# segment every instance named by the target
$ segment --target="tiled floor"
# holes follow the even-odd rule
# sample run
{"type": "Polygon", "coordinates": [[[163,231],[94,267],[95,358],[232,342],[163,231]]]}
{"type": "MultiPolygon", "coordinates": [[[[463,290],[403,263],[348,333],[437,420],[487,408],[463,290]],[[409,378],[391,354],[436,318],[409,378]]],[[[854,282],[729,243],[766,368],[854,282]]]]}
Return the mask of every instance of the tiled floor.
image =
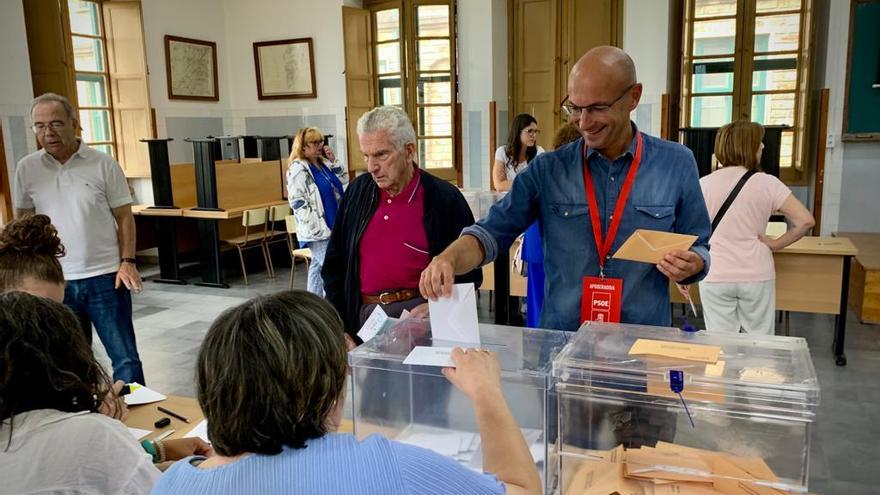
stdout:
{"type": "MultiPolygon", "coordinates": [[[[791,315],[791,334],[808,338],[821,388],[821,404],[813,427],[810,490],[815,493],[857,495],[880,494],[880,326],[862,325],[850,314],[848,320],[846,345],[848,360],[847,367],[836,367],[831,351],[833,316],[796,313],[791,315]]],[[[226,270],[231,289],[202,288],[193,285],[177,286],[146,282],[146,290],[134,297],[134,316],[140,354],[150,386],[165,393],[194,396],[194,363],[198,348],[213,319],[224,310],[253,296],[287,289],[289,269],[279,267],[277,279],[269,279],[265,273],[249,274],[250,285],[246,287],[234,270],[226,270]]],[[[305,289],[306,275],[304,265],[299,265],[294,287],[305,289]]],[[[488,298],[482,296],[480,303],[480,320],[489,321],[488,298]]],[[[148,266],[142,269],[147,276],[156,274],[157,268],[148,266]]],[[[97,353],[107,362],[97,338],[95,338],[97,353]]],[[[186,273],[195,281],[197,274],[192,266],[186,273]]]]}

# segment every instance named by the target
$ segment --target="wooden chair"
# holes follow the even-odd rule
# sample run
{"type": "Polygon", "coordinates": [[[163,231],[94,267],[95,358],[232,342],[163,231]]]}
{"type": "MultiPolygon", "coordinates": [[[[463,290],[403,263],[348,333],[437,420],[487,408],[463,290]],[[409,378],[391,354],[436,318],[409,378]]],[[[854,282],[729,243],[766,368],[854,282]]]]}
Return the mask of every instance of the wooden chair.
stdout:
{"type": "Polygon", "coordinates": [[[282,230],[275,230],[279,222],[284,221],[284,219],[292,214],[292,210],[288,204],[283,204],[270,207],[265,232],[265,245],[268,258],[269,267],[271,276],[275,276],[274,266],[271,254],[270,245],[279,242],[288,242],[288,233],[286,229],[282,230]]]}
{"type": "Polygon", "coordinates": [[[289,215],[284,218],[287,231],[289,250],[291,257],[291,270],[289,282],[289,288],[292,289],[296,267],[296,259],[301,258],[305,261],[307,270],[311,262],[313,252],[308,248],[297,248],[295,237],[296,231],[296,223],[294,215],[289,215]]]}
{"type": "Polygon", "coordinates": [[[246,269],[243,254],[244,250],[258,247],[261,249],[267,271],[271,277],[273,275],[269,264],[265,242],[265,228],[267,221],[267,208],[255,208],[257,209],[244,210],[242,218],[242,225],[244,229],[243,235],[221,240],[221,242],[236,248],[238,252],[245,284],[248,285],[246,269]],[[258,227],[263,227],[263,230],[254,230],[258,227]]]}

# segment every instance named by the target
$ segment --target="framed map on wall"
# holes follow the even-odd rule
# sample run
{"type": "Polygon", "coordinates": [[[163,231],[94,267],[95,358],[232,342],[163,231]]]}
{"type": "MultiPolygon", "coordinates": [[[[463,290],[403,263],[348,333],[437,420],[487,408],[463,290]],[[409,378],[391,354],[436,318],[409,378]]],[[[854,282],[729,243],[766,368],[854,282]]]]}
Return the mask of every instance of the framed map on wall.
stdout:
{"type": "Polygon", "coordinates": [[[218,101],[219,97],[217,67],[216,43],[208,41],[165,35],[165,55],[168,95],[169,99],[199,100],[218,101]]]}
{"type": "Polygon", "coordinates": [[[253,43],[258,96],[260,100],[273,99],[316,98],[317,94],[316,89],[312,38],[293,39],[253,43]]]}

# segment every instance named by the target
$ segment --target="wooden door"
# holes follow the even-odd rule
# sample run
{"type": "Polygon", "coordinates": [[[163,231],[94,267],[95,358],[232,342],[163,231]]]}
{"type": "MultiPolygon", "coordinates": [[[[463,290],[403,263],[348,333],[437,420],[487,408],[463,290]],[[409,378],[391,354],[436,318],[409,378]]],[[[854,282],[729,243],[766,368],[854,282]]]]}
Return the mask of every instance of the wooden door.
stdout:
{"type": "Polygon", "coordinates": [[[375,97],[373,85],[373,59],[371,51],[371,42],[372,32],[370,10],[348,7],[342,7],[347,105],[346,110],[346,124],[349,172],[353,179],[355,171],[366,171],[366,164],[360,151],[356,128],[358,119],[375,106],[375,97]]]}
{"type": "MultiPolygon", "coordinates": [[[[537,119],[539,127],[550,130],[539,135],[538,142],[543,148],[548,148],[552,139],[552,129],[556,128],[557,116],[558,70],[557,21],[559,0],[515,0],[510,33],[511,46],[513,47],[511,88],[510,121],[519,113],[529,113],[537,119]]],[[[506,130],[502,130],[502,134],[506,136],[506,130]]]]}
{"type": "Polygon", "coordinates": [[[103,9],[107,46],[107,54],[115,132],[117,139],[117,158],[127,177],[147,177],[151,176],[147,145],[138,140],[153,137],[152,115],[150,107],[144,36],[140,2],[104,2],[103,9]]]}

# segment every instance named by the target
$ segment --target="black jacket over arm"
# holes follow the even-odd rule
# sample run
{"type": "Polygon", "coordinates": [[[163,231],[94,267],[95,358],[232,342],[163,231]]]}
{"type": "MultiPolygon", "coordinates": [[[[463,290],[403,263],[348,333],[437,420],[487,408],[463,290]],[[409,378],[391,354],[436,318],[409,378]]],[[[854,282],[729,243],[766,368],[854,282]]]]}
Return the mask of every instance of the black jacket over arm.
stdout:
{"type": "MultiPolygon", "coordinates": [[[[322,275],[327,300],[336,308],[343,320],[346,330],[359,342],[355,335],[359,328],[359,313],[361,305],[361,296],[359,276],[359,246],[365,230],[377,207],[379,198],[379,188],[369,174],[363,174],[352,182],[347,189],[340,204],[325,257],[322,275]]],[[[421,169],[421,183],[424,190],[424,224],[431,258],[438,255],[460,236],[462,229],[474,223],[473,215],[461,192],[450,184],[421,169]]],[[[457,283],[474,282],[478,288],[482,280],[482,269],[476,269],[455,279],[457,283]]]]}

